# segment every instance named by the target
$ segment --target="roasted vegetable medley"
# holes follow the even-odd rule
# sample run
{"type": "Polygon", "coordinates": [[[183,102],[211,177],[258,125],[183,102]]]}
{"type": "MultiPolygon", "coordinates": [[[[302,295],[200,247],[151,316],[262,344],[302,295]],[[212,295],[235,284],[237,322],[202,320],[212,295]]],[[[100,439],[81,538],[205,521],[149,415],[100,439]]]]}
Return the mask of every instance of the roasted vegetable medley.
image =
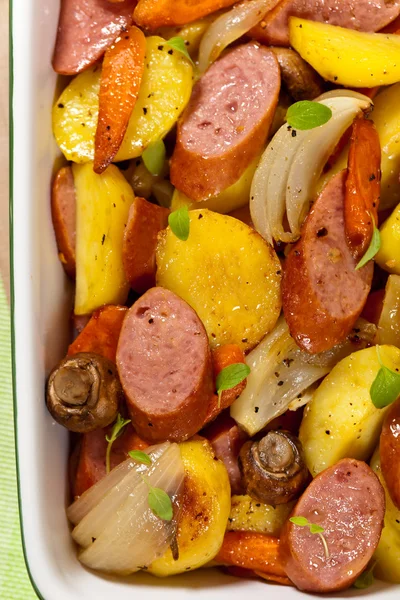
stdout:
{"type": "Polygon", "coordinates": [[[64,161],[52,180],[51,212],[59,258],[75,289],[70,348],[48,376],[45,401],[53,419],[72,432],[69,465],[71,500],[67,513],[80,562],[88,568],[122,577],[141,570],[162,578],[210,565],[234,576],[287,585],[309,592],[334,593],[352,587],[366,589],[378,579],[400,585],[400,0],[62,0],[53,64],[62,85],[53,107],[53,132],[64,161]]]}

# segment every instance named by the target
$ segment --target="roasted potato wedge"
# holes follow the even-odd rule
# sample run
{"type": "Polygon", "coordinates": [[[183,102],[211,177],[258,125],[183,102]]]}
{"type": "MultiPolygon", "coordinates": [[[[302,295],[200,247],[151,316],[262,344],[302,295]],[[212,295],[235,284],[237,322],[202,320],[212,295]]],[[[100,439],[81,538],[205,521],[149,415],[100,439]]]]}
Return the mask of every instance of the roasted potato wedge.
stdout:
{"type": "MultiPolygon", "coordinates": [[[[170,50],[162,37],[153,36],[146,39],[146,52],[145,67],[138,97],[134,108],[122,143],[114,161],[120,161],[140,156],[145,148],[152,142],[162,138],[174,125],[187,103],[191,94],[193,69],[189,61],[180,53],[170,50]]],[[[94,141],[98,118],[100,79],[100,67],[96,65],[74,78],[58,99],[53,108],[53,129],[56,140],[61,150],[67,159],[79,163],[91,161],[94,157],[94,141]]]]}
{"type": "Polygon", "coordinates": [[[75,184],[77,225],[76,236],[76,276],[75,315],[90,314],[96,309],[106,304],[124,304],[128,295],[129,285],[126,280],[122,259],[122,249],[124,228],[127,222],[129,209],[134,199],[132,188],[116,166],[110,165],[100,176],[93,171],[93,163],[72,166],[75,184]]]}
{"type": "Polygon", "coordinates": [[[385,289],[385,292],[382,309],[379,319],[378,326],[378,339],[380,344],[391,344],[400,347],[400,275],[391,274],[388,278],[385,289]]]}
{"type": "Polygon", "coordinates": [[[171,210],[173,211],[186,204],[191,209],[200,209],[207,208],[218,213],[227,214],[244,206],[249,204],[251,183],[258,163],[258,157],[244,172],[237,182],[216,196],[200,202],[194,202],[183,193],[175,188],[171,203],[171,210]]]}
{"type": "Polygon", "coordinates": [[[388,272],[400,275],[400,204],[399,204],[380,228],[381,245],[380,249],[376,255],[375,260],[380,267],[388,272]]]}
{"type": "Polygon", "coordinates": [[[243,351],[251,350],[273,328],[279,316],[281,305],[280,289],[281,267],[274,250],[250,227],[237,219],[206,210],[190,210],[190,232],[187,241],[182,241],[175,236],[170,227],[160,232],[157,250],[157,284],[171,290],[190,304],[198,314],[206,329],[212,349],[224,344],[238,344],[243,351]]]}
{"type": "Polygon", "coordinates": [[[385,481],[382,474],[379,453],[379,448],[375,452],[371,461],[371,467],[377,475],[385,491],[386,503],[386,508],[384,526],[378,547],[374,554],[374,558],[377,562],[374,573],[378,578],[388,582],[400,584],[400,511],[394,506],[387,489],[385,481]]]}
{"type": "MultiPolygon", "coordinates": [[[[380,364],[376,347],[371,347],[356,352],[339,362],[327,376],[314,394],[312,400],[306,407],[300,430],[299,438],[303,445],[306,463],[313,476],[346,457],[362,460],[368,460],[377,444],[386,410],[375,408],[370,397],[370,388],[380,368],[380,364]]],[[[380,352],[383,364],[393,370],[400,368],[400,350],[393,346],[380,346],[380,352]]]]}
{"type": "Polygon", "coordinates": [[[222,544],[230,509],[230,485],[228,475],[225,467],[221,461],[216,460],[210,444],[205,439],[180,443],[181,455],[185,471],[185,480],[181,514],[178,525],[177,543],[179,551],[179,560],[174,560],[170,548],[163,556],[152,563],[148,570],[152,574],[161,577],[177,574],[201,567],[216,556],[222,544]]]}
{"type": "Polygon", "coordinates": [[[249,531],[269,534],[275,536],[279,536],[282,526],[287,519],[294,505],[293,502],[276,506],[272,506],[258,502],[247,495],[233,495],[231,501],[231,512],[228,521],[227,531],[249,531]]]}
{"type": "Polygon", "coordinates": [[[400,37],[392,34],[370,33],[361,32],[319,22],[294,17],[290,17],[289,26],[290,44],[323,78],[336,84],[351,87],[371,87],[391,84],[400,81],[400,37]]]}

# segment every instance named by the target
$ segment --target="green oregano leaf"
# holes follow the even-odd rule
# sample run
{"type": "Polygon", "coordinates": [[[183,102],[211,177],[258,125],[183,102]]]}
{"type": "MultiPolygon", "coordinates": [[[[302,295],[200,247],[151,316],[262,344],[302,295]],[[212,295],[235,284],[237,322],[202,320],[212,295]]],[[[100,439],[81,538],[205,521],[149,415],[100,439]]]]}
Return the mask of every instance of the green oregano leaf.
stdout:
{"type": "Polygon", "coordinates": [[[391,370],[382,363],[379,348],[380,347],[376,346],[379,362],[381,366],[376,377],[373,382],[370,389],[370,395],[372,402],[376,408],[382,409],[396,401],[400,394],[400,373],[391,370]]]}
{"type": "Polygon", "coordinates": [[[228,366],[223,369],[218,375],[216,379],[216,387],[218,395],[220,395],[222,391],[228,390],[233,388],[244,380],[250,373],[250,369],[247,364],[241,363],[236,363],[228,366]]]}
{"type": "Polygon", "coordinates": [[[320,126],[328,122],[332,116],[332,110],[324,104],[314,101],[300,101],[295,103],[288,108],[286,115],[286,121],[293,129],[304,130],[312,129],[320,126]]]}
{"type": "Polygon", "coordinates": [[[149,506],[152,511],[155,515],[163,520],[167,521],[171,521],[173,517],[173,509],[171,500],[167,493],[163,490],[159,488],[153,487],[149,488],[148,500],[149,506]]]}
{"type": "Polygon", "coordinates": [[[109,473],[110,471],[110,459],[112,446],[114,442],[122,433],[125,426],[131,422],[130,420],[126,420],[118,413],[117,417],[112,429],[110,436],[105,436],[106,440],[108,444],[106,452],[106,472],[109,473]]]}
{"type": "Polygon", "coordinates": [[[296,517],[292,517],[288,520],[294,524],[301,527],[308,527],[311,534],[315,534],[319,536],[322,542],[324,549],[325,555],[328,560],[329,556],[329,551],[328,547],[327,542],[323,534],[324,532],[324,528],[318,524],[312,523],[306,518],[303,516],[296,517]]]}
{"type": "Polygon", "coordinates": [[[180,37],[178,36],[176,37],[170,38],[167,42],[168,45],[174,50],[184,55],[190,62],[194,67],[194,65],[193,61],[189,54],[187,47],[184,40],[180,37]]]}
{"type": "Polygon", "coordinates": [[[144,164],[146,168],[151,174],[155,176],[159,176],[163,172],[165,161],[166,155],[166,151],[165,146],[163,140],[157,140],[149,144],[142,154],[142,159],[144,164]]]}
{"type": "Polygon", "coordinates": [[[375,560],[371,567],[362,572],[360,576],[356,580],[353,585],[356,589],[366,589],[370,587],[375,581],[373,573],[377,563],[375,560]]]}
{"type": "Polygon", "coordinates": [[[168,218],[168,222],[171,229],[175,236],[184,242],[188,239],[190,230],[190,220],[188,208],[187,206],[182,206],[182,207],[171,213],[168,218]]]}
{"type": "Polygon", "coordinates": [[[136,450],[134,451],[129,451],[128,453],[131,458],[136,462],[149,466],[152,464],[152,460],[150,456],[146,453],[142,451],[136,450]]]}
{"type": "Polygon", "coordinates": [[[381,239],[379,230],[374,223],[374,228],[373,233],[370,244],[366,252],[359,262],[355,268],[355,270],[362,268],[366,264],[372,259],[373,259],[380,249],[381,245],[381,239]]]}

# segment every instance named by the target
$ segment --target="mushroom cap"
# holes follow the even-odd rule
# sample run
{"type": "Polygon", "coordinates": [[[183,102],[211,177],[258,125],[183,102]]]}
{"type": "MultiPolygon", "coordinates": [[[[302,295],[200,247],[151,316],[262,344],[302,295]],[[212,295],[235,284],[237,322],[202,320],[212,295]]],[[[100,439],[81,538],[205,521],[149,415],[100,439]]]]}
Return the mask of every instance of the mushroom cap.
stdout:
{"type": "Polygon", "coordinates": [[[57,422],[73,432],[83,433],[105,427],[115,420],[124,396],[115,364],[107,359],[94,353],[79,353],[63,359],[52,371],[48,379],[46,393],[46,402],[48,410],[57,422]]]}
{"type": "Polygon", "coordinates": [[[244,444],[239,454],[239,464],[247,494],[259,502],[274,505],[286,503],[299,496],[307,484],[309,475],[303,456],[303,451],[300,441],[288,431],[270,431],[259,441],[250,441],[244,444]]]}

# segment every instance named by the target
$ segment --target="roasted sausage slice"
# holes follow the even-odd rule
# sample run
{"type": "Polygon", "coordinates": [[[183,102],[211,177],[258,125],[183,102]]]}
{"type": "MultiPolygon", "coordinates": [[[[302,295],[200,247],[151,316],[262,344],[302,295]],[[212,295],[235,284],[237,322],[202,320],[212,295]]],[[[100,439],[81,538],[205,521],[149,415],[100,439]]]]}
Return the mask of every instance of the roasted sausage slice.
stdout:
{"type": "Polygon", "coordinates": [[[322,527],[326,550],[321,536],[311,533],[308,527],[303,527],[287,521],[282,531],[279,551],[283,566],[288,576],[299,589],[316,593],[335,592],[350,587],[367,565],[377,547],[382,529],[385,510],[385,498],[383,488],[376,475],[366,463],[352,459],[343,459],[317,476],[302,495],[293,512],[291,517],[305,517],[309,522],[322,527]]]}
{"type": "Polygon", "coordinates": [[[76,271],[75,245],[76,231],[76,200],[73,173],[71,167],[62,167],[57,173],[53,181],[51,199],[51,211],[53,224],[60,260],[68,276],[74,279],[76,271]]]}
{"type": "Polygon", "coordinates": [[[169,440],[176,441],[183,441],[195,434],[203,425],[213,391],[213,381],[211,355],[206,332],[203,325],[195,312],[186,302],[168,290],[159,287],[148,290],[129,310],[123,324],[117,350],[117,365],[132,422],[139,435],[145,439],[154,442],[169,440]]]}
{"type": "Polygon", "coordinates": [[[390,408],[385,418],[380,439],[380,447],[381,469],[391,498],[396,507],[400,510],[400,397],[390,408]]]}
{"type": "Polygon", "coordinates": [[[212,65],[194,87],[190,102],[178,126],[177,142],[171,161],[171,180],[174,186],[197,202],[219,193],[237,181],[248,166],[260,153],[267,138],[268,132],[276,109],[280,88],[280,72],[276,57],[272,51],[252,42],[235,48],[212,65]]]}
{"type": "Polygon", "coordinates": [[[123,238],[122,257],[126,277],[133,290],[140,294],[155,286],[156,266],[156,250],[158,233],[168,225],[169,210],[149,202],[143,198],[136,197],[130,209],[128,219],[123,238]]]}
{"type": "Polygon", "coordinates": [[[57,73],[65,75],[74,75],[82,71],[92,64],[99,60],[104,52],[125,28],[132,24],[133,18],[133,11],[137,0],[125,0],[114,4],[108,0],[62,0],[55,49],[53,59],[53,68],[57,73]]]}
{"type": "Polygon", "coordinates": [[[346,169],[332,178],[316,200],[301,230],[301,238],[289,253],[285,264],[282,284],[283,310],[292,336],[300,348],[311,353],[318,353],[329,349],[344,339],[348,335],[361,312],[367,299],[371,285],[374,265],[370,263],[355,271],[356,263],[347,244],[344,223],[344,208],[346,169]]]}
{"type": "Polygon", "coordinates": [[[284,46],[289,46],[288,20],[290,16],[294,16],[357,30],[371,32],[378,31],[397,17],[400,12],[400,0],[282,0],[273,10],[269,12],[259,24],[249,32],[253,37],[263,43],[284,46]]]}

